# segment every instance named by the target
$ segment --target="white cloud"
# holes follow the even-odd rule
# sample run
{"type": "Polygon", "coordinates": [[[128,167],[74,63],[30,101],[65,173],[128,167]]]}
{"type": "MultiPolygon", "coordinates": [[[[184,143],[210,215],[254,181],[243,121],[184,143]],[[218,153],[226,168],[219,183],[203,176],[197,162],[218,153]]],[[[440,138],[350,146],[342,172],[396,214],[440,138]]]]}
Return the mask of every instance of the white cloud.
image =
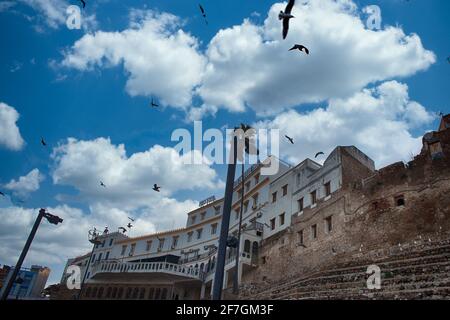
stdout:
{"type": "Polygon", "coordinates": [[[40,183],[46,178],[38,169],[34,169],[25,176],[20,177],[17,181],[13,179],[3,187],[7,189],[12,191],[16,196],[25,197],[29,194],[36,191],[40,189],[40,183]]]}
{"type": "Polygon", "coordinates": [[[312,159],[317,152],[323,151],[328,154],[338,145],[354,145],[359,148],[374,160],[378,168],[396,161],[411,161],[411,155],[417,154],[421,148],[421,136],[415,137],[412,132],[415,128],[422,128],[433,120],[433,116],[426,111],[424,107],[409,98],[407,86],[396,81],[388,81],[372,89],[365,89],[346,99],[332,99],[326,108],[319,108],[309,112],[302,113],[292,110],[282,113],[270,121],[263,121],[256,123],[258,127],[280,128],[282,137],[286,134],[294,138],[296,145],[290,145],[286,140],[281,143],[281,150],[287,160],[293,163],[297,163],[308,157],[312,159]]]}
{"type": "MultiPolygon", "coordinates": [[[[190,154],[181,156],[172,148],[156,145],[147,151],[135,153],[128,157],[124,145],[113,145],[109,139],[101,138],[90,141],[80,141],[70,137],[66,143],[54,149],[52,156],[55,162],[53,174],[53,180],[55,184],[68,185],[75,187],[83,197],[96,199],[97,202],[106,201],[113,203],[117,203],[133,208],[146,205],[150,201],[157,201],[180,190],[209,189],[215,189],[222,186],[222,182],[218,178],[216,172],[206,164],[200,165],[185,165],[184,156],[189,158],[190,154]],[[161,193],[154,192],[152,188],[155,183],[162,186],[161,193]],[[104,182],[107,188],[100,187],[100,181],[104,182]]],[[[203,163],[208,163],[206,158],[203,163]]]]}
{"type": "Polygon", "coordinates": [[[205,63],[204,57],[198,53],[198,40],[180,29],[181,25],[180,19],[172,15],[165,13],[160,14],[150,11],[135,11],[131,12],[131,22],[129,28],[120,32],[98,32],[86,35],[76,42],[70,50],[66,52],[62,65],[82,70],[89,70],[96,66],[102,67],[122,65],[129,75],[126,87],[128,93],[132,96],[140,95],[147,96],[155,95],[159,97],[162,104],[180,108],[186,108],[190,106],[194,88],[200,84],[205,63]]]}
{"type": "Polygon", "coordinates": [[[291,26],[287,40],[282,40],[278,12],[283,9],[284,4],[278,3],[272,6],[263,26],[255,25],[247,19],[243,24],[219,31],[210,43],[207,52],[208,63],[204,78],[198,92],[205,104],[223,107],[231,111],[244,111],[248,106],[261,115],[273,115],[285,109],[307,103],[315,103],[334,98],[345,98],[374,82],[412,75],[419,71],[427,69],[435,60],[435,55],[423,48],[420,38],[415,34],[407,35],[398,27],[387,27],[378,31],[368,30],[359,16],[356,5],[348,0],[314,0],[296,4],[293,14],[296,18],[291,20],[291,26]],[[310,49],[310,56],[294,51],[288,51],[294,43],[301,43],[310,49]]]}
{"type": "Polygon", "coordinates": [[[18,112],[12,107],[4,103],[0,102],[0,146],[2,145],[7,148],[11,150],[17,151],[23,148],[25,143],[16,124],[20,116],[18,112]]]}

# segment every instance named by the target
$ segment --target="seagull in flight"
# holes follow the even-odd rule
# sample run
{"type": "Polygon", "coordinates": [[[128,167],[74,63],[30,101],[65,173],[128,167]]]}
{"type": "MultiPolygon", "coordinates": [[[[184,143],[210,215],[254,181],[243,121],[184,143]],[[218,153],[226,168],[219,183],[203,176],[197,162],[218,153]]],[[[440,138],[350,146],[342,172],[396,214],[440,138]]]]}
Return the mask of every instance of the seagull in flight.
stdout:
{"type": "Polygon", "coordinates": [[[101,181],[100,180],[100,185],[105,188],[106,188],[106,185],[101,181]]]}
{"type": "Polygon", "coordinates": [[[151,107],[154,108],[159,107],[159,105],[155,102],[153,98],[151,100],[151,107]]]}
{"type": "Polygon", "coordinates": [[[127,228],[131,229],[133,226],[131,223],[128,223],[127,228]]]}
{"type": "Polygon", "coordinates": [[[127,232],[126,228],[122,227],[117,228],[122,231],[123,235],[124,234],[127,232]]]}
{"type": "Polygon", "coordinates": [[[44,138],[41,137],[41,143],[43,146],[47,146],[46,142],[45,142],[44,138]]]}
{"type": "Polygon", "coordinates": [[[284,136],[289,140],[291,144],[294,144],[294,139],[286,135],[284,136]]]}
{"type": "Polygon", "coordinates": [[[4,193],[0,191],[0,195],[4,197],[5,197],[5,194],[4,193]]]}
{"type": "Polygon", "coordinates": [[[308,55],[309,55],[309,49],[304,46],[299,44],[295,44],[290,50],[289,48],[289,51],[298,50],[304,52],[308,55]]]}
{"type": "Polygon", "coordinates": [[[135,219],[130,217],[128,217],[129,220],[133,222],[135,222],[135,219]]]}
{"type": "Polygon", "coordinates": [[[203,7],[200,3],[199,6],[199,7],[203,17],[205,20],[205,22],[208,26],[208,23],[205,9],[203,7]]]}
{"type": "Polygon", "coordinates": [[[289,0],[284,12],[282,11],[280,11],[279,16],[279,20],[282,20],[283,22],[283,39],[286,39],[289,29],[289,23],[291,18],[295,18],[294,17],[291,13],[295,3],[295,0],[289,0]]]}
{"type": "Polygon", "coordinates": [[[160,188],[162,187],[160,187],[156,184],[154,184],[153,189],[154,191],[159,192],[160,192],[160,188]]]}
{"type": "Polygon", "coordinates": [[[316,158],[321,155],[325,155],[325,153],[323,152],[319,152],[315,155],[315,159],[316,158]]]}
{"type": "Polygon", "coordinates": [[[80,1],[82,4],[82,5],[84,9],[86,4],[84,0],[80,0],[80,1]]]}

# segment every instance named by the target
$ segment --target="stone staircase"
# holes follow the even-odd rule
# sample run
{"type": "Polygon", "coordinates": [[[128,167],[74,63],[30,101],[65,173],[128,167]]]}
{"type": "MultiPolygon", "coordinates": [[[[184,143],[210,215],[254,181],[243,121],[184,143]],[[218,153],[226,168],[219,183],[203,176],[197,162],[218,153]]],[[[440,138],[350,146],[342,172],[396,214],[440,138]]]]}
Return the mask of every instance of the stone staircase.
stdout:
{"type": "Polygon", "coordinates": [[[349,261],[335,265],[331,268],[306,275],[294,277],[262,287],[244,287],[241,294],[240,299],[256,299],[267,300],[271,299],[289,300],[314,299],[353,300],[384,299],[394,300],[399,299],[450,299],[450,239],[432,242],[422,241],[414,244],[390,248],[378,258],[373,257],[373,252],[367,253],[357,259],[353,258],[349,261]],[[366,272],[369,265],[378,265],[381,270],[381,290],[368,290],[367,285],[367,280],[369,276],[366,272]]]}

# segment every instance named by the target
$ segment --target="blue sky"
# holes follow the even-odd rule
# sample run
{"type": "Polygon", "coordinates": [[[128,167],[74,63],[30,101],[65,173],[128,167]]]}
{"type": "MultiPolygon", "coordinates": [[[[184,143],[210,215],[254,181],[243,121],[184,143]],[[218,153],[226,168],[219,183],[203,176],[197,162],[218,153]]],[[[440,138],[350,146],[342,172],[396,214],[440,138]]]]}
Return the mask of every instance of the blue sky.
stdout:
{"type": "MultiPolygon", "coordinates": [[[[0,236],[8,245],[0,251],[0,263],[14,263],[38,207],[51,208],[66,218],[66,227],[55,236],[41,236],[26,262],[50,265],[53,270],[52,281],[59,278],[62,261],[70,255],[83,253],[88,247],[85,234],[90,226],[115,228],[126,221],[126,215],[138,216],[135,235],[183,224],[185,214],[198,201],[211,195],[222,196],[226,170],[224,165],[208,165],[188,171],[197,178],[181,177],[184,166],[172,171],[169,165],[160,165],[176,143],[169,139],[176,128],[193,129],[192,119],[203,120],[204,129],[230,127],[243,122],[263,128],[280,128],[282,133],[295,137],[296,146],[281,143],[281,158],[293,164],[311,156],[318,150],[329,152],[337,145],[355,144],[375,160],[379,167],[395,161],[405,160],[420,149],[420,135],[437,127],[437,112],[449,113],[450,44],[448,40],[450,2],[443,0],[397,0],[349,1],[313,0],[310,8],[297,2],[289,38],[281,40],[281,27],[275,17],[278,7],[275,1],[257,0],[201,1],[207,12],[209,25],[205,25],[198,8],[198,1],[177,0],[151,1],[88,1],[82,13],[86,19],[81,30],[69,30],[65,24],[65,7],[78,1],[0,1],[0,39],[2,43],[0,74],[0,99],[11,116],[13,108],[20,118],[11,122],[19,131],[6,136],[18,139],[14,145],[0,138],[0,189],[26,202],[13,204],[6,198],[0,198],[0,236]],[[379,5],[382,15],[382,30],[367,31],[363,9],[366,5],[379,5]],[[140,192],[148,185],[150,189],[155,180],[167,181],[165,193],[158,198],[150,192],[140,192]],[[311,51],[310,56],[286,52],[295,43],[304,43],[311,51]],[[152,95],[162,105],[158,110],[148,107],[152,95]],[[99,179],[106,180],[110,194],[98,189],[99,179]],[[46,248],[52,241],[61,242],[61,247],[46,248]],[[41,136],[49,143],[46,149],[39,144],[41,136]],[[125,30],[134,31],[135,42],[125,30]],[[172,212],[162,219],[161,212],[172,212]],[[141,178],[140,171],[151,172],[141,178]],[[161,23],[156,31],[150,26],[161,23]],[[184,36],[176,37],[180,29],[184,36]]],[[[43,228],[43,232],[54,232],[54,226],[43,228]]]]}

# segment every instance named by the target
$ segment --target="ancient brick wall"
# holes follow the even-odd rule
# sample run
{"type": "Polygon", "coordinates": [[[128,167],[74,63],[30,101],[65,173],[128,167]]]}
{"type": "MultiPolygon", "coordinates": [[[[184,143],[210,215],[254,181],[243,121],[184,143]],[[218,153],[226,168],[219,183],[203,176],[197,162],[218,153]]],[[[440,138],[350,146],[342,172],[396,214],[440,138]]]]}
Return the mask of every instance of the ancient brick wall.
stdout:
{"type": "Polygon", "coordinates": [[[260,262],[257,268],[243,275],[243,287],[262,287],[272,283],[278,284],[289,279],[328,268],[335,264],[350,261],[369,261],[373,255],[379,256],[390,255],[386,248],[405,245],[414,241],[437,240],[450,230],[450,130],[433,133],[433,137],[439,139],[445,156],[434,160],[425,144],[421,154],[408,164],[396,163],[375,172],[362,168],[352,157],[343,153],[343,188],[332,195],[331,199],[319,202],[315,209],[306,208],[301,216],[293,217],[291,227],[283,232],[265,240],[261,245],[260,262]],[[327,232],[325,218],[332,216],[332,232],[327,232]],[[318,237],[312,238],[312,228],[315,224],[318,237]],[[301,230],[303,230],[303,244],[299,243],[301,230]]]}

